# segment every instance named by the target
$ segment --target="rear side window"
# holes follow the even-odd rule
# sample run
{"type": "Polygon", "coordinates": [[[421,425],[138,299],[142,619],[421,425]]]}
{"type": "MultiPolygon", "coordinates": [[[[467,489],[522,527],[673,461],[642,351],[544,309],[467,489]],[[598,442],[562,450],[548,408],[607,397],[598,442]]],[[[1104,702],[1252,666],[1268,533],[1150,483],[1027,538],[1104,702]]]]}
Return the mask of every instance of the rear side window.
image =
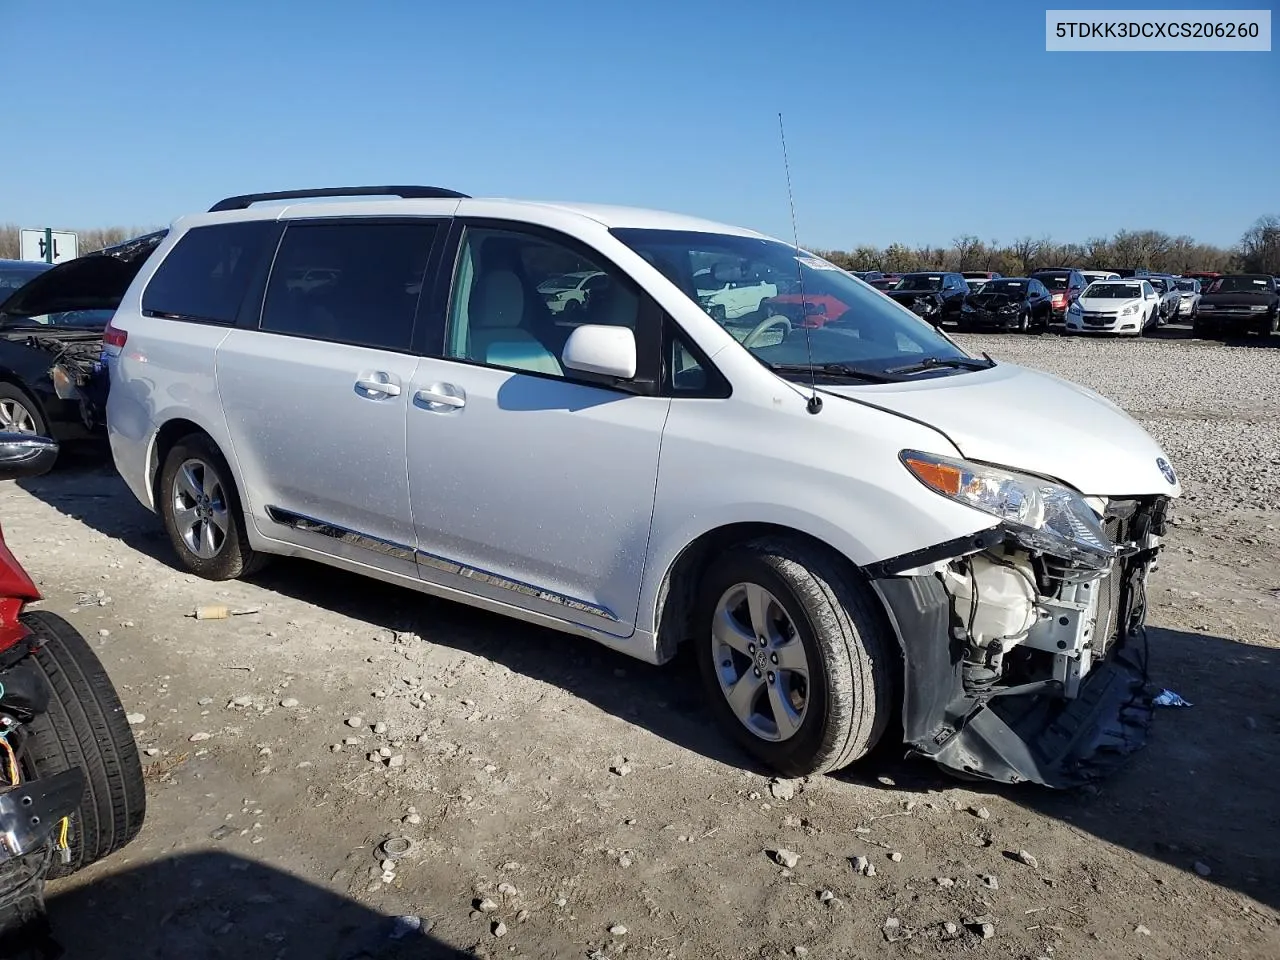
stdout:
{"type": "Polygon", "coordinates": [[[281,241],[267,287],[261,323],[263,331],[404,352],[410,348],[415,314],[437,226],[432,221],[387,223],[349,220],[338,223],[290,223],[281,241]]]}
{"type": "Polygon", "coordinates": [[[185,233],[157,269],[143,293],[141,307],[145,315],[221,324],[233,323],[251,277],[273,228],[271,221],[247,221],[193,228],[185,233]]]}

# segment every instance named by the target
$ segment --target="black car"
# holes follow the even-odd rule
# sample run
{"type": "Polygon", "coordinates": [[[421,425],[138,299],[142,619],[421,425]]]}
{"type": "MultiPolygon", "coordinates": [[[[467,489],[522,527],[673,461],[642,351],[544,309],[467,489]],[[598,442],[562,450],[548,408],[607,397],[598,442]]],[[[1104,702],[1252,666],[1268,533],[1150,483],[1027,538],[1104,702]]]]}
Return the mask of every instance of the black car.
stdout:
{"type": "Polygon", "coordinates": [[[1280,293],[1275,277],[1263,274],[1240,274],[1220,277],[1213,281],[1203,291],[1194,322],[1195,333],[1202,335],[1220,334],[1228,331],[1243,332],[1253,331],[1266,337],[1280,330],[1280,293]]]}
{"type": "Polygon", "coordinates": [[[985,328],[1014,329],[1025,332],[1033,328],[1044,329],[1048,327],[1052,311],[1052,302],[1050,292],[1039,279],[1032,278],[1003,278],[987,281],[979,292],[969,294],[964,300],[959,320],[961,329],[985,328]]]}
{"type": "Polygon", "coordinates": [[[1044,268],[1033,271],[1030,277],[1038,280],[1048,288],[1051,298],[1051,323],[1064,324],[1067,311],[1088,285],[1088,281],[1078,269],[1062,267],[1063,268],[1044,268]]]}
{"type": "Polygon", "coordinates": [[[18,289],[36,276],[52,268],[53,264],[31,261],[0,259],[0,303],[2,303],[18,289]]]}
{"type": "Polygon", "coordinates": [[[62,442],[101,438],[105,428],[106,377],[100,362],[103,331],[114,312],[114,305],[98,301],[90,291],[107,277],[121,279],[126,286],[164,236],[164,230],[57,265],[38,273],[0,301],[0,431],[48,436],[62,442]]]}
{"type": "Polygon", "coordinates": [[[885,291],[887,295],[935,325],[948,321],[958,321],[964,300],[970,291],[965,280],[960,273],[940,271],[905,273],[896,285],[885,291]]]}

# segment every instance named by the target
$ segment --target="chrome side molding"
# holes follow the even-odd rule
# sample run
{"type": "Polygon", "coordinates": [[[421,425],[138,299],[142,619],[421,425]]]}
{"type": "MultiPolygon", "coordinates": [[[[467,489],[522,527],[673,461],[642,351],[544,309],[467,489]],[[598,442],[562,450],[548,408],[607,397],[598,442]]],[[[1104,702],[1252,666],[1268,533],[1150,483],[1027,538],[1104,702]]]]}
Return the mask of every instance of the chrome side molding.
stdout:
{"type": "Polygon", "coordinates": [[[274,522],[300,531],[318,534],[327,538],[399,560],[416,563],[446,573],[471,579],[528,597],[548,602],[614,622],[620,622],[616,614],[605,608],[553,591],[407,546],[359,532],[339,525],[273,506],[267,506],[267,516],[274,522]]]}

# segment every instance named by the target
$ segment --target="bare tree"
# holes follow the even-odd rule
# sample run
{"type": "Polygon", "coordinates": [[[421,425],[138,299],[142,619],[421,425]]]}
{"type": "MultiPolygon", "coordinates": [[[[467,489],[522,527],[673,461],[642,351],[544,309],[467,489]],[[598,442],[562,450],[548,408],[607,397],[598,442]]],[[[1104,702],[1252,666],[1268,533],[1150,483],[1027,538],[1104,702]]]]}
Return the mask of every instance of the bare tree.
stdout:
{"type": "Polygon", "coordinates": [[[1259,218],[1241,238],[1239,252],[1241,266],[1248,272],[1267,273],[1273,275],[1280,275],[1280,216],[1266,215],[1259,218]]]}

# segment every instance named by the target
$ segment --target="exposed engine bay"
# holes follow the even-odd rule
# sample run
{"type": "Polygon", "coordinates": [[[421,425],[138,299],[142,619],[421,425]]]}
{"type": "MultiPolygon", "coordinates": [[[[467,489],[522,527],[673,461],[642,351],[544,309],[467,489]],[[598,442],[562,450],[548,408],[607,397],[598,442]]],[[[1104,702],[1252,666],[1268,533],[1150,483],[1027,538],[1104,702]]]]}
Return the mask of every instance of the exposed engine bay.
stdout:
{"type": "Polygon", "coordinates": [[[997,527],[957,556],[908,569],[875,582],[896,623],[905,656],[904,727],[910,747],[957,773],[1012,783],[1027,781],[1065,787],[1097,778],[1143,743],[1152,712],[1145,645],[1146,583],[1164,536],[1168,498],[1097,501],[1104,528],[1115,549],[1112,557],[1056,557],[1020,531],[997,527]]]}
{"type": "Polygon", "coordinates": [[[10,340],[28,348],[48,353],[52,360],[48,375],[57,398],[64,401],[78,402],[81,421],[87,431],[94,432],[105,424],[105,407],[108,389],[108,378],[101,363],[102,333],[96,330],[76,330],[52,331],[48,333],[30,333],[23,331],[22,336],[9,336],[10,340]]]}

